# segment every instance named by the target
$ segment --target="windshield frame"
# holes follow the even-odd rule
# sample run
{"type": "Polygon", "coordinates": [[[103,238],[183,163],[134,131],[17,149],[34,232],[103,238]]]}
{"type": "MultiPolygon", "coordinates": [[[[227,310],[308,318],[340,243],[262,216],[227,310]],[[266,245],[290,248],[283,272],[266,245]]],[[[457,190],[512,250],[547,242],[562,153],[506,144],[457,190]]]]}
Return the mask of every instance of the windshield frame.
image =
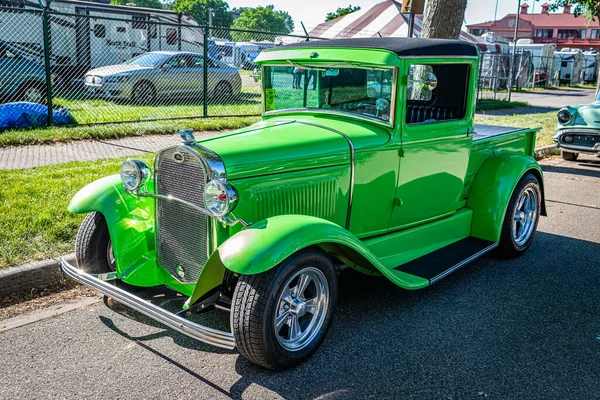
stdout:
{"type": "Polygon", "coordinates": [[[261,65],[261,71],[263,78],[265,75],[265,67],[298,66],[308,68],[329,68],[334,65],[339,68],[342,63],[347,68],[352,68],[372,70],[393,70],[390,104],[390,118],[388,122],[378,118],[345,111],[319,108],[305,107],[289,108],[278,110],[267,111],[265,99],[266,84],[265,79],[261,79],[262,83],[262,115],[267,116],[282,115],[299,112],[331,114],[354,118],[378,124],[388,128],[395,128],[397,104],[397,90],[399,71],[399,67],[395,66],[360,64],[348,62],[337,62],[333,63],[329,62],[317,63],[294,62],[289,59],[281,63],[274,63],[272,62],[261,65]]]}

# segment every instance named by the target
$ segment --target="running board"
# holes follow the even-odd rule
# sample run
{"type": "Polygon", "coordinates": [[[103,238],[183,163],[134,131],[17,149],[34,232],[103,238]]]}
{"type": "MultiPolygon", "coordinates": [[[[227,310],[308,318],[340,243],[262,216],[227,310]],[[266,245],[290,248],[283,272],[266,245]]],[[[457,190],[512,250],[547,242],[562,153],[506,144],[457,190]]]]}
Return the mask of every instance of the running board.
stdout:
{"type": "Polygon", "coordinates": [[[395,270],[428,279],[431,285],[436,282],[462,267],[487,253],[497,247],[498,243],[492,242],[472,237],[468,237],[459,241],[428,254],[395,268],[395,270]]]}

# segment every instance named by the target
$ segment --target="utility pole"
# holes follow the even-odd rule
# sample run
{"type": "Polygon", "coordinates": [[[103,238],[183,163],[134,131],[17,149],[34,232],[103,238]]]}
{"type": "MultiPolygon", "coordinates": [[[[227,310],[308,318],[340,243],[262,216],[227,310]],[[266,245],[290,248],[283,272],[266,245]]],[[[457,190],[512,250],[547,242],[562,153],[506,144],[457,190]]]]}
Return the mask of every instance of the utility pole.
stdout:
{"type": "Polygon", "coordinates": [[[496,0],[495,10],[494,15],[494,21],[497,21],[497,16],[498,8],[499,0],[496,0]]]}
{"type": "Polygon", "coordinates": [[[510,64],[509,73],[510,75],[508,91],[508,101],[511,102],[512,92],[512,87],[514,82],[514,78],[516,74],[512,71],[515,69],[516,53],[518,36],[518,32],[520,19],[520,10],[521,0],[517,0],[517,11],[516,15],[513,46],[512,56],[510,60],[510,64]]]}

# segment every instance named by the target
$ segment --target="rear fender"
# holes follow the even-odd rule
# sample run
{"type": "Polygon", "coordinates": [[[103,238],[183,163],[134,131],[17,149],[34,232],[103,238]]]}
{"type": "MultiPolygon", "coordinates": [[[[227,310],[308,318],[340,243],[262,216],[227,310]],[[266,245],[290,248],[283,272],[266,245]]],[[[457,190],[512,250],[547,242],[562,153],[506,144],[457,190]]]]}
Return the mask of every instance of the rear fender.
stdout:
{"type": "Polygon", "coordinates": [[[540,182],[542,194],[541,205],[541,215],[546,215],[545,197],[542,170],[538,163],[531,157],[520,155],[500,155],[489,158],[477,173],[470,191],[467,207],[473,210],[472,236],[495,242],[499,241],[506,211],[513,192],[520,179],[528,172],[534,173],[540,182]]]}
{"type": "Polygon", "coordinates": [[[368,274],[378,275],[383,274],[399,286],[409,289],[420,288],[429,283],[420,278],[396,271],[392,272],[385,268],[374,254],[357,238],[350,232],[336,224],[319,218],[302,215],[282,215],[260,221],[239,232],[224,242],[213,255],[213,262],[217,262],[236,274],[251,275],[262,273],[268,271],[299,250],[312,246],[318,246],[326,252],[339,258],[355,269],[368,274]]]}

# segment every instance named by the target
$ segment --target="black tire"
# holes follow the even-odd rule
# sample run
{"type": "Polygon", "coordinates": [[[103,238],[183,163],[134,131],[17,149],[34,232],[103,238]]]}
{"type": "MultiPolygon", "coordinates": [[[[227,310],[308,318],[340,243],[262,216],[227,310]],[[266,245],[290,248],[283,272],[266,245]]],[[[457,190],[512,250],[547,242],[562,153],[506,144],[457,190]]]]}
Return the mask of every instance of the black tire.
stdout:
{"type": "Polygon", "coordinates": [[[135,84],[132,90],[131,96],[132,102],[138,105],[151,105],[156,103],[157,98],[157,94],[156,89],[152,83],[147,81],[142,81],[135,84]]]}
{"type": "Polygon", "coordinates": [[[212,99],[216,100],[225,101],[229,101],[233,100],[233,90],[232,86],[229,82],[225,81],[220,81],[216,86],[212,94],[212,99]]]}
{"type": "Polygon", "coordinates": [[[25,82],[19,87],[17,91],[16,96],[17,101],[28,101],[36,103],[45,104],[47,101],[47,95],[46,88],[44,84],[40,82],[25,82]],[[34,90],[36,94],[33,95],[36,98],[32,98],[32,92],[34,90]]]}
{"type": "MultiPolygon", "coordinates": [[[[532,173],[528,171],[521,179],[517,185],[512,195],[508,205],[503,223],[499,245],[496,254],[505,258],[512,258],[520,256],[528,249],[535,236],[539,220],[541,205],[541,188],[538,178],[532,173]],[[527,193],[526,202],[533,196],[533,200],[528,204],[535,204],[535,209],[531,214],[534,219],[530,225],[527,225],[522,222],[516,222],[517,215],[522,207],[518,203],[524,193],[527,193]],[[524,229],[525,233],[529,232],[528,234],[515,238],[515,233],[519,228],[524,226],[530,226],[530,229],[524,229]],[[512,227],[514,223],[516,228],[512,227]]],[[[521,217],[525,218],[529,214],[523,212],[521,217]]]]}
{"type": "MultiPolygon", "coordinates": [[[[323,341],[333,318],[338,293],[337,274],[329,257],[322,252],[314,249],[308,249],[294,254],[274,268],[262,274],[240,276],[232,300],[231,325],[240,353],[249,360],[266,368],[274,370],[281,370],[293,367],[305,361],[313,355],[323,341]],[[301,275],[297,281],[291,280],[297,273],[318,269],[326,279],[328,291],[328,302],[320,308],[324,314],[319,328],[312,331],[311,339],[302,348],[291,350],[281,344],[275,326],[275,314],[281,312],[279,300],[284,290],[292,282],[300,283],[301,275]]],[[[308,318],[317,318],[318,313],[313,313],[308,318]]]]}
{"type": "Polygon", "coordinates": [[[103,215],[98,212],[92,212],[87,214],[79,229],[76,239],[76,249],[75,253],[78,267],[82,270],[89,273],[96,274],[114,271],[114,261],[109,259],[110,236],[107,224],[103,215]]]}
{"type": "Polygon", "coordinates": [[[570,152],[564,151],[562,151],[561,154],[563,159],[567,161],[576,161],[578,157],[579,153],[570,152]]]}

